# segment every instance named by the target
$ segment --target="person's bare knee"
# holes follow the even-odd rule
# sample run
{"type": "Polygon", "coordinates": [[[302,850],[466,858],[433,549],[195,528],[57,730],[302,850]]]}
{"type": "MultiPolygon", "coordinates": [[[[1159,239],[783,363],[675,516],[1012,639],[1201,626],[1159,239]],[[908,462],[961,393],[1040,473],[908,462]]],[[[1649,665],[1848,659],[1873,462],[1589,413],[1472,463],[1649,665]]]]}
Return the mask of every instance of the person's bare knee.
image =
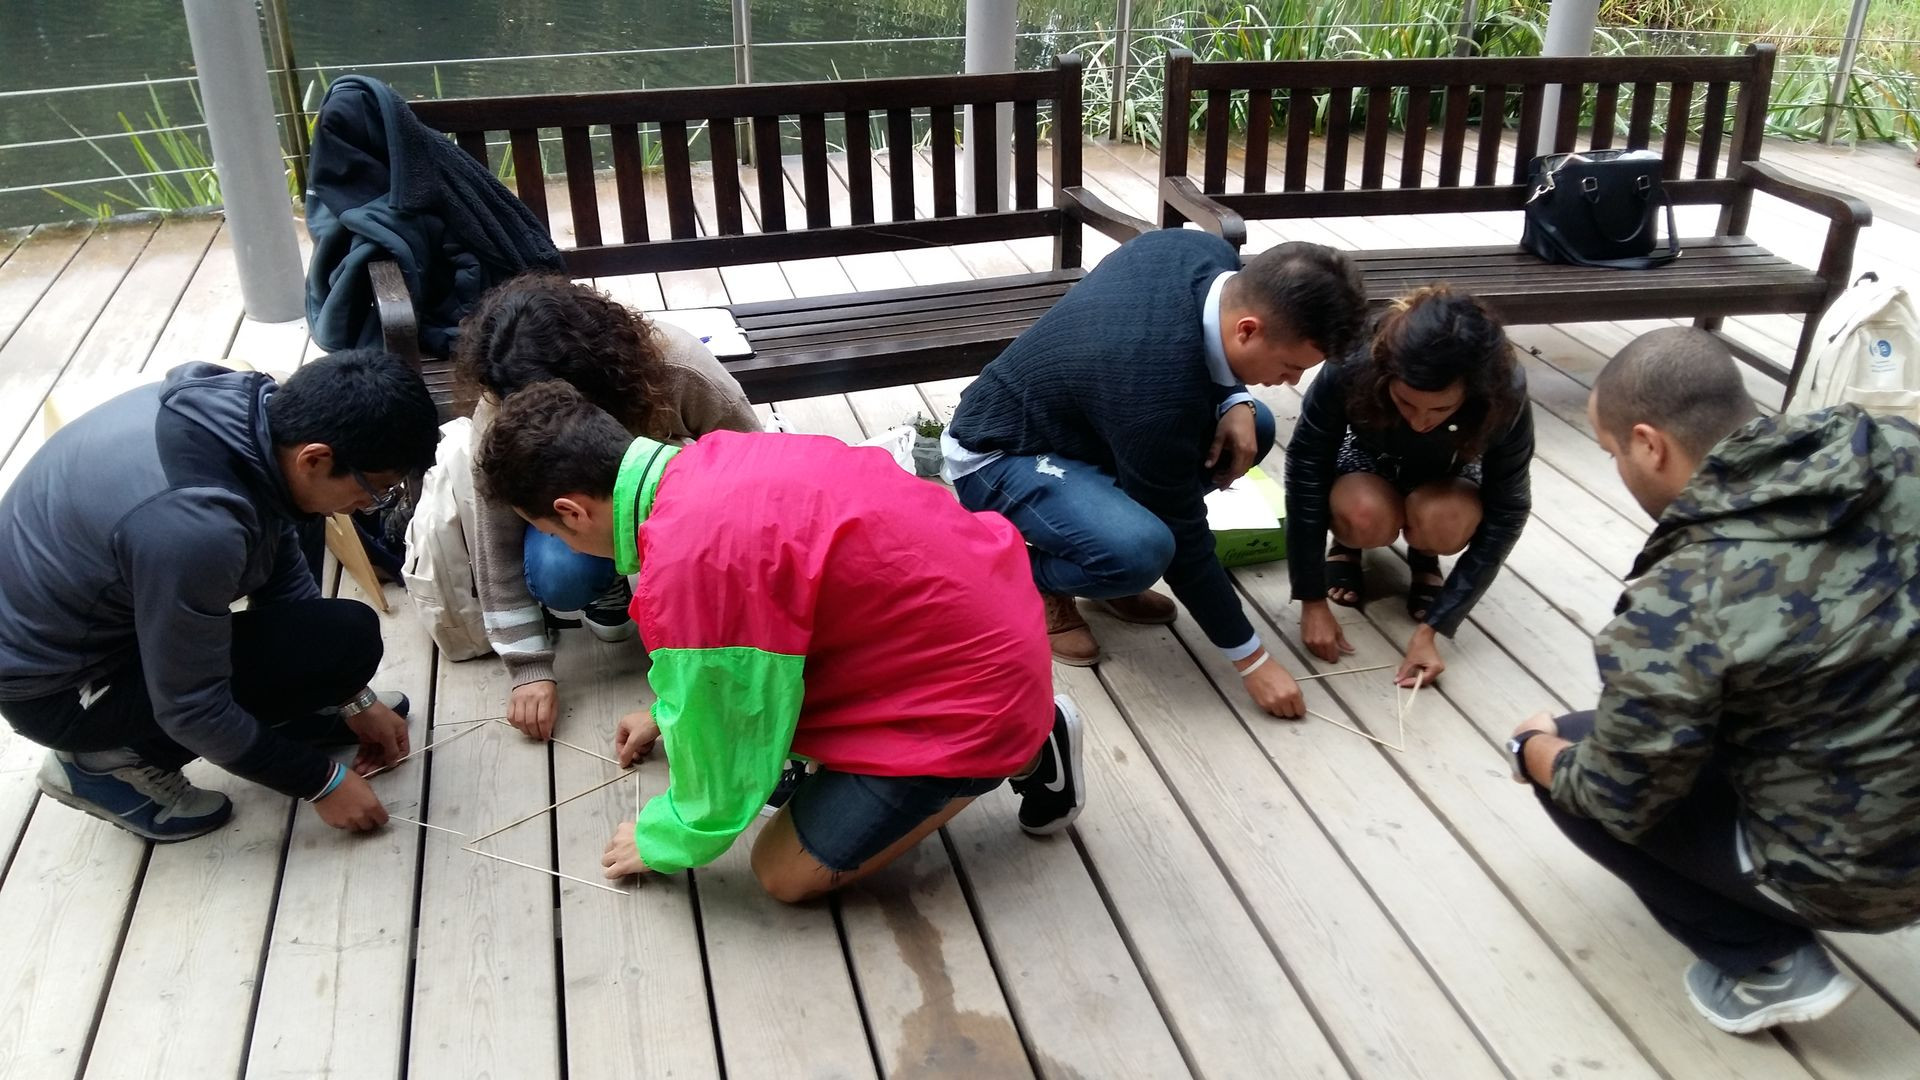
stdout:
{"type": "Polygon", "coordinates": [[[1406,534],[1409,545],[1419,551],[1441,555],[1457,554],[1468,546],[1481,521],[1482,510],[1476,489],[1460,480],[1444,484],[1428,485],[1409,494],[1406,505],[1406,534]]]}
{"type": "Polygon", "coordinates": [[[801,903],[824,895],[836,886],[836,875],[818,862],[800,843],[789,814],[784,810],[763,828],[753,847],[750,862],[757,881],[770,897],[784,903],[801,903]]]}
{"type": "Polygon", "coordinates": [[[1397,493],[1382,479],[1366,474],[1350,474],[1336,483],[1331,499],[1331,524],[1335,540],[1344,546],[1360,548],[1382,547],[1392,543],[1402,528],[1402,510],[1397,493]]]}

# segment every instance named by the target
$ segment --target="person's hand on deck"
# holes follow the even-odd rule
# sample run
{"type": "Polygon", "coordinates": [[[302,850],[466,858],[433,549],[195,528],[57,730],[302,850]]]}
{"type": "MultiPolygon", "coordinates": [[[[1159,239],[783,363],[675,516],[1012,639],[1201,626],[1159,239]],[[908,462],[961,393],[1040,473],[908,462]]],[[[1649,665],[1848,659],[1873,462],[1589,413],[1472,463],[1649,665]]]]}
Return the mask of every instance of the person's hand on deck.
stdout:
{"type": "Polygon", "coordinates": [[[508,703],[507,720],[515,728],[531,738],[543,741],[551,737],[558,713],[557,683],[552,680],[538,680],[515,687],[511,692],[508,703]]]}
{"type": "Polygon", "coordinates": [[[1262,664],[1261,658],[1268,655],[1263,648],[1244,660],[1235,663],[1236,669],[1243,672],[1243,682],[1256,703],[1266,712],[1279,718],[1298,719],[1305,716],[1304,698],[1298,683],[1278,662],[1270,659],[1262,664]]]}
{"type": "Polygon", "coordinates": [[[313,803],[314,808],[325,823],[334,828],[360,832],[370,831],[388,823],[388,813],[366,780],[356,773],[349,771],[336,789],[313,803]]]}
{"type": "Polygon", "coordinates": [[[636,841],[636,822],[627,820],[616,829],[603,855],[604,876],[611,880],[629,876],[650,873],[650,869],[638,853],[636,841]]]}
{"type": "Polygon", "coordinates": [[[1258,447],[1254,410],[1236,405],[1219,418],[1214,438],[1205,465],[1211,470],[1215,485],[1223,489],[1240,478],[1254,465],[1258,447]]]}
{"type": "Polygon", "coordinates": [[[659,729],[650,712],[644,710],[625,714],[618,723],[614,740],[617,760],[622,768],[628,767],[647,755],[659,737],[659,729]]]}
{"type": "Polygon", "coordinates": [[[1338,663],[1343,656],[1355,652],[1355,647],[1347,641],[1336,617],[1327,602],[1323,600],[1302,603],[1301,629],[1302,638],[1309,651],[1318,658],[1329,663],[1338,663]]]}
{"type": "Polygon", "coordinates": [[[409,751],[408,721],[386,705],[377,701],[373,705],[346,719],[346,723],[359,739],[360,747],[352,768],[353,772],[364,775],[405,757],[409,751]]]}
{"type": "Polygon", "coordinates": [[[1396,674],[1396,685],[1405,688],[1412,688],[1417,681],[1424,686],[1434,684],[1446,666],[1439,653],[1437,646],[1437,634],[1432,626],[1422,625],[1416,629],[1406,649],[1405,657],[1396,674]],[[1418,672],[1424,672],[1424,677],[1419,676],[1418,672]]]}

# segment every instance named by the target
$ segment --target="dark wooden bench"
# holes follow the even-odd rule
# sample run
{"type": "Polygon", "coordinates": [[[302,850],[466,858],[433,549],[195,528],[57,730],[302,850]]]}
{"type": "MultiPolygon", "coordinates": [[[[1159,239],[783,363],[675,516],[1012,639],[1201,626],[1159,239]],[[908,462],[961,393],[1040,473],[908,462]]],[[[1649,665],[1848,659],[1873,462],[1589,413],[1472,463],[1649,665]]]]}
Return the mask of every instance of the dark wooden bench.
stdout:
{"type": "MultiPolygon", "coordinates": [[[[731,306],[756,353],[727,364],[754,401],[767,401],[976,373],[1082,275],[1082,228],[1091,226],[1122,241],[1151,225],[1108,206],[1081,185],[1081,61],[1062,55],[1051,69],[1029,72],[423,101],[412,105],[419,118],[486,163],[489,133],[504,133],[517,195],[544,223],[550,220],[541,141],[556,134],[577,246],[562,250],[568,274],[595,278],[1051,236],[1056,269],[1039,274],[731,306]],[[957,176],[956,109],[970,109],[980,141],[993,143],[1001,104],[1010,104],[1012,205],[1001,206],[988,155],[976,155],[972,176],[957,176]],[[593,138],[602,130],[610,133],[614,221],[603,223],[593,138]],[[831,142],[844,145],[844,194],[834,188],[831,142]],[[647,176],[643,139],[658,139],[661,173],[647,176]],[[1039,168],[1042,131],[1050,125],[1051,184],[1039,168]],[[753,148],[759,169],[739,165],[743,140],[753,148]],[[971,184],[973,210],[960,212],[960,184],[971,184]],[[882,173],[874,156],[880,142],[892,149],[882,173]],[[930,147],[923,164],[912,148],[922,136],[930,147]]],[[[388,349],[419,359],[414,311],[396,266],[377,267],[374,283],[388,349]]],[[[425,358],[421,366],[444,409],[455,404],[445,359],[425,358]]]]}
{"type": "Polygon", "coordinates": [[[1513,243],[1488,246],[1437,246],[1356,252],[1373,300],[1383,303],[1417,286],[1443,280],[1477,294],[1510,323],[1688,317],[1715,331],[1727,315],[1798,314],[1807,319],[1790,369],[1730,341],[1742,359],[1793,385],[1809,352],[1819,315],[1848,284],[1855,239],[1872,214],[1862,200],[1806,185],[1759,161],[1775,54],[1772,45],[1759,45],[1740,56],[1394,60],[1198,63],[1184,50],[1168,56],[1160,191],[1163,225],[1191,221],[1240,245],[1246,240],[1245,220],[1442,214],[1522,210],[1548,86],[1562,87],[1550,151],[1615,147],[1657,150],[1665,159],[1665,185],[1677,206],[1712,204],[1721,208],[1713,235],[1682,239],[1683,257],[1656,270],[1611,271],[1545,263],[1518,248],[1520,220],[1512,218],[1513,243]],[[1775,255],[1746,235],[1754,194],[1768,194],[1828,218],[1828,233],[1818,267],[1809,269],[1775,255]],[[1241,179],[1229,183],[1231,111],[1236,94],[1248,103],[1241,179]],[[1200,176],[1190,176],[1189,114],[1203,131],[1200,176]],[[1409,120],[1403,133],[1389,130],[1389,102],[1403,95],[1409,120]],[[1324,158],[1314,162],[1313,128],[1324,99],[1324,158]],[[1702,135],[1690,143],[1686,119],[1697,103],[1703,114],[1702,135]],[[1437,117],[1441,137],[1437,158],[1430,158],[1430,130],[1437,117]],[[1397,175],[1388,175],[1389,146],[1401,153],[1397,175]],[[1655,115],[1664,120],[1665,132],[1655,144],[1655,115]],[[1357,136],[1358,183],[1350,174],[1357,136]],[[1588,104],[1593,118],[1583,131],[1580,119],[1588,104]],[[1517,128],[1508,126],[1517,101],[1517,128]]]}

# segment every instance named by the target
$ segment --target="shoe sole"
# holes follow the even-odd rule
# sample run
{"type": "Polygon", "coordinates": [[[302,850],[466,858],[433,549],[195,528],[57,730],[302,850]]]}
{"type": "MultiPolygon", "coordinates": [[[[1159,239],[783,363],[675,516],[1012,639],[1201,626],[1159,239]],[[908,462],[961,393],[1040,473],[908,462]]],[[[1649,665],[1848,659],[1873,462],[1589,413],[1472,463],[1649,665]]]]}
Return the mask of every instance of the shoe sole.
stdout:
{"type": "Polygon", "coordinates": [[[231,807],[227,816],[214,824],[195,832],[159,834],[138,827],[121,817],[114,815],[66,790],[49,785],[36,778],[36,785],[43,794],[62,804],[116,826],[123,830],[156,843],[173,843],[197,838],[208,834],[222,827],[231,820],[231,807]]]}
{"type": "Polygon", "coordinates": [[[1095,600],[1094,607],[1121,621],[1137,625],[1173,625],[1178,619],[1177,609],[1163,618],[1155,617],[1145,618],[1124,614],[1110,602],[1105,600],[1095,600]]]}
{"type": "Polygon", "coordinates": [[[581,620],[592,635],[602,642],[617,643],[631,640],[637,633],[637,626],[630,621],[616,626],[605,626],[588,619],[581,620]]]}
{"type": "Polygon", "coordinates": [[[1067,757],[1074,784],[1074,804],[1066,814],[1044,826],[1034,828],[1021,824],[1022,831],[1034,836],[1050,835],[1061,831],[1072,825],[1083,809],[1086,795],[1081,750],[1083,720],[1071,698],[1066,695],[1057,695],[1053,701],[1066,719],[1067,735],[1067,757]]]}
{"type": "Polygon", "coordinates": [[[1064,655],[1055,649],[1051,654],[1054,661],[1067,666],[1081,668],[1090,668],[1096,666],[1102,658],[1099,654],[1089,657],[1064,655]]]}
{"type": "Polygon", "coordinates": [[[1826,987],[1813,994],[1767,1006],[1735,1021],[1730,1021],[1707,1008],[1695,995],[1690,984],[1686,987],[1688,999],[1707,1021],[1721,1030],[1731,1034],[1748,1035],[1782,1024],[1810,1022],[1824,1018],[1851,997],[1859,988],[1859,982],[1844,972],[1838,972],[1826,987]]]}

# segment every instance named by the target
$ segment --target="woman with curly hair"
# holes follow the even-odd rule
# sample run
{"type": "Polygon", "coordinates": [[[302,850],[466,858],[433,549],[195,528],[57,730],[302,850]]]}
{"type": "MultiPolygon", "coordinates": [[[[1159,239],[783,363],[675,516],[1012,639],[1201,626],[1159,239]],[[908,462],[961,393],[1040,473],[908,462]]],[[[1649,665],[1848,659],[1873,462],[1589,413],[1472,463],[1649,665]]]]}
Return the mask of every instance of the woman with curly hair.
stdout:
{"type": "Polygon", "coordinates": [[[506,713],[514,727],[538,739],[550,736],[558,711],[558,693],[545,609],[580,621],[601,640],[618,641],[633,637],[629,584],[609,560],[575,553],[563,543],[531,527],[479,483],[477,450],[502,401],[526,387],[547,380],[564,381],[621,422],[631,434],[678,444],[716,430],[759,431],[759,422],[740,386],[699,340],[678,326],[650,320],[588,286],[550,272],[531,272],[511,279],[486,294],[462,322],[453,355],[460,381],[480,396],[473,416],[477,537],[469,537],[489,641],[507,667],[512,685],[506,713]]]}
{"type": "Polygon", "coordinates": [[[1362,552],[1405,537],[1411,578],[1406,606],[1418,625],[1395,677],[1398,684],[1431,683],[1443,670],[1435,635],[1452,636],[1495,576],[1528,520],[1534,436],[1524,374],[1501,325],[1476,298],[1435,285],[1402,298],[1378,321],[1369,349],[1323,367],[1309,389],[1286,455],[1289,565],[1293,596],[1302,603],[1302,636],[1310,651],[1329,663],[1352,651],[1327,603],[1363,606],[1362,552]],[[1451,574],[1442,578],[1438,556],[1462,553],[1451,574]],[[1334,542],[1323,552],[1329,530],[1334,542]]]}

